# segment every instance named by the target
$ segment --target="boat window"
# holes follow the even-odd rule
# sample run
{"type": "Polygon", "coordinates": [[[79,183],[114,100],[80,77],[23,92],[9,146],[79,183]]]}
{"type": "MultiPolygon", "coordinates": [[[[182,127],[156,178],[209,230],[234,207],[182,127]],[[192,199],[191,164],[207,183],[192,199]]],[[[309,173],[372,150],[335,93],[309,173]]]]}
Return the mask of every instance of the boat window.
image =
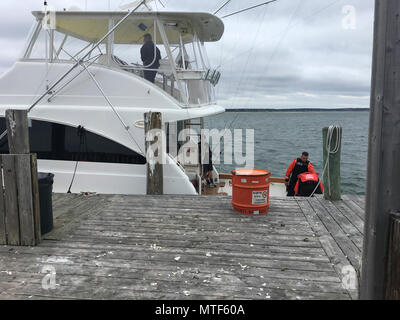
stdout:
{"type": "MultiPolygon", "coordinates": [[[[113,141],[96,134],[87,131],[83,128],[77,128],[43,121],[31,120],[32,126],[29,128],[31,153],[37,153],[38,159],[45,160],[78,161],[108,163],[113,163],[136,164],[142,165],[146,164],[146,159],[141,155],[113,141]]],[[[0,154],[9,153],[8,141],[5,138],[0,144],[0,154]]],[[[5,119],[0,117],[0,131],[3,132],[6,128],[5,119]]]]}
{"type": "MultiPolygon", "coordinates": [[[[56,30],[48,30],[43,28],[32,31],[27,43],[23,58],[38,60],[49,59],[49,61],[66,60],[73,60],[72,57],[77,58],[91,46],[94,45],[90,42],[81,40],[71,36],[68,36],[56,30]],[[52,47],[50,44],[50,33],[53,38],[52,47]]],[[[106,52],[106,44],[101,44],[98,49],[93,52],[92,57],[98,56],[106,52]]]]}

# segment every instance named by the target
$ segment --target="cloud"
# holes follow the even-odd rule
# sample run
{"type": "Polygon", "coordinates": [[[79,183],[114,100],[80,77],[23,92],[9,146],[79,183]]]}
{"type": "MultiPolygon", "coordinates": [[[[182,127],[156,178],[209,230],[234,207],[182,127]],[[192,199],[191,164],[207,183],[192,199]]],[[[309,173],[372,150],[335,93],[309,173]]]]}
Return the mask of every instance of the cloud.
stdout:
{"type": "MultiPolygon", "coordinates": [[[[274,3],[239,15],[224,19],[225,33],[220,42],[206,44],[211,62],[223,72],[216,93],[220,103],[226,107],[337,107],[341,106],[356,107],[368,107],[371,73],[374,0],[279,0],[274,3]],[[341,11],[346,4],[355,8],[355,29],[344,29],[342,22],[345,14],[341,11]]],[[[10,0],[1,0],[0,8],[0,74],[10,68],[23,49],[25,40],[33,21],[30,11],[39,9],[37,0],[24,0],[24,5],[10,0]]],[[[196,1],[164,0],[168,10],[212,12],[225,2],[210,0],[196,1]]],[[[258,0],[240,1],[232,0],[219,14],[223,15],[262,2],[258,0]]],[[[85,1],[54,0],[48,2],[59,10],[73,6],[85,7],[85,1]]],[[[87,0],[89,10],[105,10],[108,6],[108,1],[87,0]]],[[[117,9],[120,4],[129,1],[111,0],[111,9],[117,9]]]]}

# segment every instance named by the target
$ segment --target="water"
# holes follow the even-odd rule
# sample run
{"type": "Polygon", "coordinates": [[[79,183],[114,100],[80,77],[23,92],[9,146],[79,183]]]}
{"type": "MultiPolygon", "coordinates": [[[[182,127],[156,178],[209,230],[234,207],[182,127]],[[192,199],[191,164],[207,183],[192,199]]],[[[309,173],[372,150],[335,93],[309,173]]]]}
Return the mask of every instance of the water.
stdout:
{"type": "MultiPolygon", "coordinates": [[[[284,177],[287,167],[293,159],[299,157],[303,151],[308,151],[312,162],[317,172],[322,173],[322,128],[331,125],[341,125],[343,130],[341,173],[342,179],[342,194],[365,194],[368,138],[369,112],[341,112],[271,112],[227,113],[207,118],[204,127],[222,129],[228,127],[235,129],[255,129],[255,167],[269,170],[274,177],[284,177]],[[235,122],[230,126],[235,119],[235,122]]],[[[222,164],[217,166],[220,172],[229,172],[237,167],[234,165],[222,164]]]]}

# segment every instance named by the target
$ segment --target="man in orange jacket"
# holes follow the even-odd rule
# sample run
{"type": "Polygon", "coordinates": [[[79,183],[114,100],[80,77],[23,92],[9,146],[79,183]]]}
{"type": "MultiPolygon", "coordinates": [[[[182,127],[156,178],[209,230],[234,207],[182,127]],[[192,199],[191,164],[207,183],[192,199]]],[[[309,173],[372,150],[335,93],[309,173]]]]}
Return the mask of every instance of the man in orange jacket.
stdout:
{"type": "Polygon", "coordinates": [[[285,179],[285,183],[287,187],[287,196],[295,196],[295,192],[294,189],[296,185],[298,177],[301,174],[307,172],[314,174],[316,173],[312,164],[309,160],[308,161],[309,156],[308,152],[303,152],[300,158],[294,159],[292,163],[289,166],[287,170],[285,179]]]}

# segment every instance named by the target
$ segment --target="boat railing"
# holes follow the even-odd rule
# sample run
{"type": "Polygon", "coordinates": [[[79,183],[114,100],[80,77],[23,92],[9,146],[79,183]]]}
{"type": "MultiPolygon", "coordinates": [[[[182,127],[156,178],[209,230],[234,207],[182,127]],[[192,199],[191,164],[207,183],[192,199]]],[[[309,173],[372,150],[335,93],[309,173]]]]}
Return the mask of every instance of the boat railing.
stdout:
{"type": "MultiPolygon", "coordinates": [[[[146,68],[139,64],[129,64],[116,56],[112,56],[111,62],[105,54],[101,54],[93,58],[89,65],[91,66],[95,65],[122,70],[143,78],[145,70],[157,72],[156,85],[177,100],[188,107],[193,107],[215,103],[215,98],[214,87],[218,82],[221,75],[218,71],[211,69],[200,69],[196,70],[190,69],[177,69],[175,75],[170,67],[168,62],[161,61],[160,67],[156,69],[146,68]],[[181,86],[177,85],[179,80],[181,86]],[[180,91],[183,90],[183,95],[180,91]]],[[[65,63],[70,64],[76,62],[71,59],[57,59],[51,63],[65,63]]],[[[46,62],[46,59],[33,59],[20,59],[20,61],[39,62],[46,62]]]]}
{"type": "Polygon", "coordinates": [[[187,101],[184,100],[180,93],[180,89],[177,85],[177,81],[170,67],[166,63],[161,63],[158,69],[146,68],[137,64],[119,64],[119,68],[125,71],[130,72],[142,77],[144,76],[144,71],[155,71],[159,74],[156,80],[156,85],[172,96],[176,99],[183,103],[187,102],[188,105],[201,105],[213,103],[215,102],[214,87],[218,82],[221,75],[219,71],[210,69],[206,70],[191,70],[177,69],[177,78],[183,85],[183,89],[186,93],[187,97],[187,101]]]}

